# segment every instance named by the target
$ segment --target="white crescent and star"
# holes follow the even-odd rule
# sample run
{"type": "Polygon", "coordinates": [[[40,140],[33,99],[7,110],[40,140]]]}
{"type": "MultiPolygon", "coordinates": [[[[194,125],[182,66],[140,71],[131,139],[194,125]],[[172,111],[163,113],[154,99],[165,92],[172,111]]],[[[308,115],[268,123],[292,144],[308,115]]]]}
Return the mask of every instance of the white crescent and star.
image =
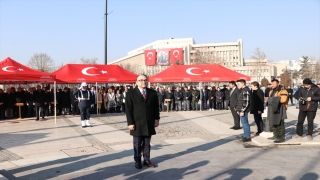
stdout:
{"type": "MultiPolygon", "coordinates": [[[[8,68],[16,68],[13,66],[6,66],[2,68],[3,71],[10,72],[16,72],[16,70],[11,70],[13,69],[9,70],[8,68]]],[[[22,71],[24,70],[20,68],[17,70],[22,71]]]]}
{"type": "MultiPolygon", "coordinates": [[[[87,72],[89,69],[99,69],[95,67],[87,67],[83,69],[82,68],[82,72],[81,70],[82,74],[89,76],[97,76],[101,74],[91,74],[87,72]]],[[[104,70],[100,70],[102,71],[98,71],[101,72],[103,74],[108,74],[108,72],[104,70]]]]}
{"type": "Polygon", "coordinates": [[[147,56],[149,59],[150,61],[153,56],[153,52],[149,52],[148,51],[147,56]],[[151,54],[151,57],[149,57],[149,54],[151,54]]]}
{"type": "MultiPolygon", "coordinates": [[[[192,73],[192,70],[195,69],[201,69],[199,68],[194,67],[186,69],[186,73],[187,73],[191,75],[198,76],[198,75],[202,75],[203,74],[198,74],[192,73]]],[[[203,72],[207,74],[208,72],[209,74],[210,70],[204,70],[203,72]]]]}
{"type": "Polygon", "coordinates": [[[178,50],[174,50],[172,54],[176,57],[179,55],[179,52],[178,50]],[[176,56],[175,53],[176,51],[178,54],[176,56]]]}
{"type": "Polygon", "coordinates": [[[96,67],[86,67],[88,68],[84,68],[82,71],[82,74],[89,76],[96,76],[100,74],[89,74],[87,71],[90,69],[94,69],[92,68],[97,69],[96,67]]]}

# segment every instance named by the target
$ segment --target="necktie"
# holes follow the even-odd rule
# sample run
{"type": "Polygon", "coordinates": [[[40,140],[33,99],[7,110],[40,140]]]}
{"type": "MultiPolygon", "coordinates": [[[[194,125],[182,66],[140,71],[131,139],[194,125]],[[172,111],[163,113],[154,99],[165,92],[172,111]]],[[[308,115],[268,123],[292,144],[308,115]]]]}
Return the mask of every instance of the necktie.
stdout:
{"type": "Polygon", "coordinates": [[[144,98],[145,100],[146,98],[146,94],[144,89],[142,92],[142,94],[144,98]]]}

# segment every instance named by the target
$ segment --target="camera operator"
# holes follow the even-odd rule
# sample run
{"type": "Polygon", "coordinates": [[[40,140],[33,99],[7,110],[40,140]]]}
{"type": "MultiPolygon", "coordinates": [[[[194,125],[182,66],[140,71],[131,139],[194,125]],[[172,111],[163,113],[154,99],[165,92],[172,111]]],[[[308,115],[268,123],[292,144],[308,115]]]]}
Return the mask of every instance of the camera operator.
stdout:
{"type": "Polygon", "coordinates": [[[299,100],[300,106],[299,104],[300,109],[298,117],[298,121],[297,125],[296,134],[293,138],[302,138],[303,130],[303,124],[305,120],[306,116],[307,117],[308,125],[307,140],[312,140],[314,117],[315,119],[318,103],[320,99],[320,89],[315,85],[312,82],[309,78],[307,78],[303,80],[303,82],[304,88],[302,88],[299,94],[299,100]]]}

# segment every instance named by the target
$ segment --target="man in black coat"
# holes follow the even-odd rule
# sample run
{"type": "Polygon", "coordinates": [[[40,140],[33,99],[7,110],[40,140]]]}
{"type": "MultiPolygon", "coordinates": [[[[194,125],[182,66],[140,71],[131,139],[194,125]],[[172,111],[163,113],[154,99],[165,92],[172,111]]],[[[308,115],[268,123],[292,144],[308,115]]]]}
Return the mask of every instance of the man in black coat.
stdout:
{"type": "Polygon", "coordinates": [[[155,167],[150,160],[150,146],[151,136],[156,134],[155,128],[159,125],[160,114],[159,113],[159,106],[158,99],[156,91],[146,88],[148,83],[147,80],[148,80],[146,75],[139,75],[136,82],[137,86],[132,90],[127,93],[126,102],[125,100],[127,122],[130,133],[133,137],[135,166],[138,170],[142,168],[141,159],[141,155],[143,152],[144,161],[144,165],[151,167],[155,167]]]}
{"type": "Polygon", "coordinates": [[[162,86],[157,93],[159,105],[159,109],[160,113],[161,111],[165,111],[164,106],[165,93],[164,92],[162,86]]]}
{"type": "Polygon", "coordinates": [[[224,106],[227,111],[229,109],[228,105],[230,100],[230,93],[231,91],[229,85],[225,90],[224,92],[225,106],[224,106]]]}
{"type": "Polygon", "coordinates": [[[184,102],[183,100],[184,111],[188,110],[189,112],[190,110],[191,101],[192,97],[192,94],[189,88],[188,90],[188,87],[185,87],[183,93],[184,102]]]}
{"type": "Polygon", "coordinates": [[[77,91],[77,87],[75,87],[74,86],[73,91],[70,92],[70,96],[72,107],[72,115],[78,114],[77,115],[79,114],[78,102],[78,98],[77,100],[76,95],[72,94],[76,91],[77,91]]]}
{"type": "Polygon", "coordinates": [[[312,136],[314,127],[313,125],[316,114],[318,107],[318,101],[320,101],[320,89],[315,85],[312,82],[309,78],[307,78],[303,80],[303,82],[304,88],[302,88],[299,94],[299,104],[300,112],[299,110],[298,120],[295,138],[301,138],[303,134],[303,125],[306,117],[307,117],[308,125],[307,139],[312,141],[312,136]]]}
{"type": "Polygon", "coordinates": [[[262,90],[261,90],[258,82],[255,81],[251,83],[252,94],[251,95],[251,106],[250,113],[254,115],[254,119],[257,126],[257,130],[258,130],[255,134],[254,132],[254,136],[259,136],[259,134],[263,131],[263,127],[262,114],[264,110],[264,94],[262,90]]]}
{"type": "Polygon", "coordinates": [[[237,99],[239,95],[240,91],[237,87],[235,81],[230,81],[229,84],[230,90],[230,94],[229,103],[228,105],[233,117],[234,121],[234,126],[231,127],[231,129],[237,130],[241,129],[240,126],[240,117],[238,113],[236,112],[235,108],[237,104],[237,99]]]}
{"type": "Polygon", "coordinates": [[[167,102],[167,106],[169,107],[167,107],[169,111],[171,111],[175,108],[173,108],[174,100],[174,95],[172,91],[172,88],[170,87],[168,87],[168,89],[165,93],[165,99],[169,99],[171,100],[167,102]]]}
{"type": "Polygon", "coordinates": [[[203,112],[203,110],[207,110],[207,102],[209,97],[208,92],[208,91],[204,85],[200,91],[200,92],[201,108],[200,108],[203,112]]]}
{"type": "Polygon", "coordinates": [[[26,95],[26,103],[28,110],[28,115],[29,119],[30,117],[34,117],[35,115],[35,107],[33,103],[34,97],[34,90],[33,88],[29,88],[29,91],[26,95]]]}
{"type": "Polygon", "coordinates": [[[176,90],[174,92],[175,108],[176,111],[181,111],[182,109],[182,103],[184,96],[183,98],[183,93],[180,89],[180,87],[176,87],[176,90]]]}
{"type": "Polygon", "coordinates": [[[291,102],[291,103],[293,107],[293,90],[290,85],[289,87],[288,85],[287,89],[286,89],[288,93],[288,97],[291,102]]]}
{"type": "MultiPolygon", "coordinates": [[[[14,94],[16,101],[16,103],[23,103],[24,105],[25,106],[21,106],[21,116],[22,118],[25,117],[25,112],[27,111],[25,111],[26,95],[25,91],[22,91],[24,90],[20,87],[19,86],[17,90],[14,94]]],[[[15,117],[19,117],[19,107],[17,106],[15,106],[14,111],[14,115],[15,117]]]]}
{"type": "Polygon", "coordinates": [[[40,85],[37,85],[37,88],[35,92],[34,93],[34,99],[33,101],[35,106],[36,112],[36,121],[39,121],[39,114],[41,108],[41,116],[43,121],[44,119],[44,106],[46,103],[46,99],[45,92],[42,90],[40,85]]]}

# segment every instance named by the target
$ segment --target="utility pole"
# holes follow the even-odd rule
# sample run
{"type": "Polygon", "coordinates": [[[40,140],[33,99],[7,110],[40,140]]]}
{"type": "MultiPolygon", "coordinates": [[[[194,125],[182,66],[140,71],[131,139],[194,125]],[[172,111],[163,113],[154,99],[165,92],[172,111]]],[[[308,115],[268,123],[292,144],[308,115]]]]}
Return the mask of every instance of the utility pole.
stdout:
{"type": "Polygon", "coordinates": [[[107,9],[107,0],[106,0],[106,4],[105,15],[105,47],[104,52],[105,50],[104,55],[105,56],[104,59],[106,65],[107,63],[107,14],[108,16],[107,9]]]}

